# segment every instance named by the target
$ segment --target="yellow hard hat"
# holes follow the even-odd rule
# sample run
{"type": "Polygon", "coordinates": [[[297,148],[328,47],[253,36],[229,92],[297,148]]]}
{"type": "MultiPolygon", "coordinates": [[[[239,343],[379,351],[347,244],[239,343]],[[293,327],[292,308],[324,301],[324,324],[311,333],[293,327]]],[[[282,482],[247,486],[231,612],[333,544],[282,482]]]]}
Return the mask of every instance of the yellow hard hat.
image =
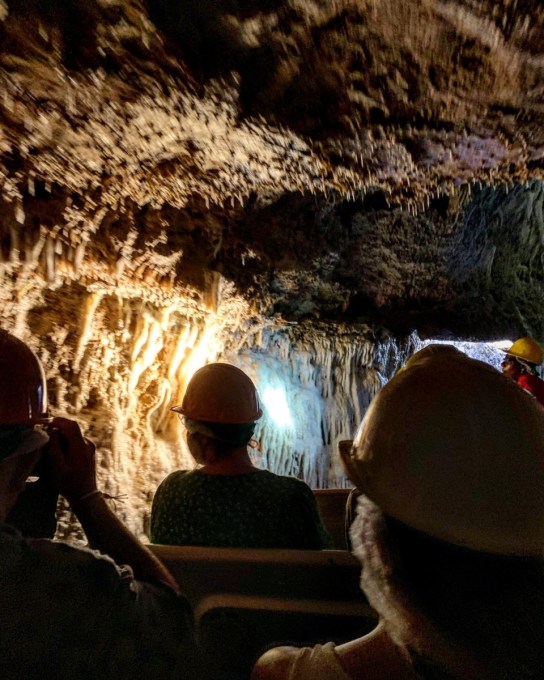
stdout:
{"type": "Polygon", "coordinates": [[[544,355],[542,348],[532,337],[522,337],[514,342],[509,349],[505,350],[507,354],[529,362],[533,364],[540,365],[542,362],[544,355]]]}
{"type": "Polygon", "coordinates": [[[350,450],[342,456],[350,478],[361,491],[378,505],[384,513],[428,535],[458,545],[490,553],[520,555],[544,555],[544,418],[541,407],[512,381],[487,364],[452,351],[423,354],[386,384],[371,403],[350,450]]]}
{"type": "Polygon", "coordinates": [[[246,424],[257,420],[263,415],[258,394],[253,382],[243,371],[231,364],[218,362],[206,365],[195,372],[188,384],[181,406],[174,406],[171,410],[179,413],[193,420],[226,424],[246,424]]]}

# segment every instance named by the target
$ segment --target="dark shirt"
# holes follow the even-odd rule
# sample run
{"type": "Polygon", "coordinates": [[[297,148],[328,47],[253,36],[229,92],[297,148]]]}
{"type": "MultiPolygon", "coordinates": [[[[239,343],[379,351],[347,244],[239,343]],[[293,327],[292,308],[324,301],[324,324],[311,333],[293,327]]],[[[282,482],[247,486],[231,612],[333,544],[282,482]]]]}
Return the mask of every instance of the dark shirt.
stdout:
{"type": "Polygon", "coordinates": [[[58,680],[148,680],[156,678],[178,680],[200,680],[204,677],[193,634],[192,616],[187,600],[177,596],[166,587],[134,580],[130,567],[118,567],[110,558],[91,551],[44,539],[24,539],[16,530],[0,523],[0,607],[2,614],[0,630],[0,677],[4,680],[42,680],[49,677],[58,680]]]}

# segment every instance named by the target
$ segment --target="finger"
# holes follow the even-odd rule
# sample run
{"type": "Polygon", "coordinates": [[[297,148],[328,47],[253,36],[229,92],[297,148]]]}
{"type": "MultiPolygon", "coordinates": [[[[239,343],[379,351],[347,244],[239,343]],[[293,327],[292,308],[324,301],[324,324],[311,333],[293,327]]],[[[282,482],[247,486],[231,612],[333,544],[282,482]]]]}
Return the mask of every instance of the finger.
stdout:
{"type": "Polygon", "coordinates": [[[94,455],[96,451],[96,446],[92,441],[85,437],[83,438],[88,450],[91,455],[94,455]]]}
{"type": "Polygon", "coordinates": [[[62,442],[62,433],[57,430],[50,430],[48,434],[49,434],[49,444],[50,448],[61,448],[62,442]]]}
{"type": "Polygon", "coordinates": [[[44,452],[46,459],[58,466],[60,465],[64,465],[66,461],[66,444],[63,440],[63,436],[61,432],[57,430],[49,430],[49,442],[44,448],[44,452]]]}
{"type": "Polygon", "coordinates": [[[69,447],[75,447],[84,446],[85,443],[83,435],[79,425],[76,421],[61,417],[55,417],[52,421],[51,425],[59,430],[64,436],[69,447]]]}
{"type": "Polygon", "coordinates": [[[50,425],[61,431],[66,432],[81,432],[79,424],[74,420],[68,418],[62,417],[57,416],[52,419],[50,425]]]}

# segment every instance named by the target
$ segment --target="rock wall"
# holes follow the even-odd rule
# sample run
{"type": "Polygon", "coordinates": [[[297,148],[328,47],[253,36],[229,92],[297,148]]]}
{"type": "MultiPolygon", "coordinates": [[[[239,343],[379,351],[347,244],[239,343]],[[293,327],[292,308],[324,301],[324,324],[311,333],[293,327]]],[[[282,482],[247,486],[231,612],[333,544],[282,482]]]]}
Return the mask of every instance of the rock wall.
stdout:
{"type": "Polygon", "coordinates": [[[450,304],[452,311],[461,321],[460,325],[468,335],[472,327],[488,328],[487,337],[532,335],[542,342],[544,338],[544,319],[541,311],[544,307],[543,273],[544,269],[544,184],[536,182],[497,189],[485,187],[476,192],[471,202],[467,205],[463,220],[452,241],[447,266],[447,274],[455,291],[450,304]]]}
{"type": "MultiPolygon", "coordinates": [[[[282,264],[272,262],[272,245],[265,240],[244,268],[248,278],[236,281],[227,256],[223,273],[211,269],[206,255],[215,248],[212,229],[205,232],[177,211],[156,213],[128,209],[120,213],[97,211],[84,213],[85,228],[77,238],[69,220],[70,206],[65,194],[35,186],[36,200],[22,206],[5,202],[0,228],[0,324],[34,346],[46,368],[53,412],[76,417],[97,444],[100,481],[104,491],[119,497],[118,510],[137,533],[144,534],[154,488],[170,470],[193,465],[184,443],[180,423],[168,408],[180,400],[191,373],[208,360],[229,360],[247,371],[258,385],[268,410],[257,431],[262,450],[254,452],[257,463],[275,471],[300,477],[316,488],[348,484],[334,457],[337,440],[351,437],[372,396],[420,342],[405,329],[425,316],[429,336],[451,337],[451,328],[465,328],[470,338],[470,318],[463,301],[473,299],[469,309],[480,311],[472,330],[487,328],[495,340],[503,330],[528,329],[541,338],[535,307],[543,304],[540,286],[544,225],[542,184],[537,182],[509,191],[484,188],[468,196],[461,210],[440,212],[436,205],[419,221],[401,209],[360,205],[347,215],[332,208],[314,226],[315,240],[305,248],[299,269],[294,256],[308,226],[284,240],[282,264]],[[360,292],[341,311],[342,289],[334,285],[335,275],[347,286],[350,276],[361,278],[360,292]],[[327,263],[322,257],[333,241],[334,233],[340,255],[327,263]],[[255,293],[258,265],[266,256],[268,270],[262,270],[260,296],[255,293]],[[380,322],[401,318],[409,321],[388,332],[380,322]],[[181,220],[192,229],[167,231],[165,225],[181,220]],[[335,309],[336,321],[325,321],[327,299],[335,309]],[[347,233],[357,233],[359,246],[350,248],[347,233]],[[144,235],[133,226],[143,219],[149,227],[144,235]],[[434,239],[429,245],[421,235],[434,239]],[[310,267],[321,261],[317,272],[310,267]]],[[[68,513],[63,513],[63,533],[74,531],[68,513]]]]}
{"type": "MultiPolygon", "coordinates": [[[[67,267],[53,252],[55,279],[48,281],[38,260],[21,262],[13,255],[1,263],[2,325],[34,347],[46,369],[52,412],[76,418],[96,444],[100,487],[109,494],[119,497],[117,511],[140,536],[145,533],[153,491],[165,475],[177,468],[194,466],[183,439],[182,426],[169,407],[180,401],[188,379],[206,361],[221,359],[236,363],[256,381],[265,403],[266,413],[255,435],[262,446],[255,459],[258,464],[276,472],[301,477],[314,487],[341,486],[347,484],[333,457],[337,440],[351,436],[371,397],[381,385],[384,367],[379,363],[379,353],[391,352],[396,343],[385,337],[379,342],[369,327],[336,328],[256,319],[248,306],[222,279],[216,282],[214,308],[194,304],[190,296],[175,295],[158,300],[142,284],[114,289],[95,283],[86,285],[75,276],[58,275],[67,267]]],[[[60,535],[78,537],[79,532],[66,508],[62,510],[60,535]]]]}

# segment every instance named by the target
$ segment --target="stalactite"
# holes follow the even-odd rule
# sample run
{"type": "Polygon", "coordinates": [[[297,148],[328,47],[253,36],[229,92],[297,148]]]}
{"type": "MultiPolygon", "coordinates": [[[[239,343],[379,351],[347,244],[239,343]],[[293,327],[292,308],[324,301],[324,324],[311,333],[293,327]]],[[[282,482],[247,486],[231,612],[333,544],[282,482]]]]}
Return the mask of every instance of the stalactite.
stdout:
{"type": "Polygon", "coordinates": [[[372,397],[383,384],[375,364],[377,344],[366,329],[330,335],[324,327],[321,332],[312,330],[305,333],[294,330],[264,327],[258,336],[253,334],[235,354],[230,354],[228,348],[233,339],[227,341],[224,355],[249,373],[255,381],[265,403],[266,412],[256,431],[262,450],[258,463],[278,473],[294,475],[304,479],[315,488],[349,485],[336,457],[336,445],[339,440],[352,437],[372,397]]]}
{"type": "Polygon", "coordinates": [[[103,296],[103,292],[97,291],[93,291],[88,296],[83,305],[82,314],[82,320],[80,332],[73,362],[73,370],[79,371],[80,363],[91,335],[94,315],[98,305],[103,296]]]}

